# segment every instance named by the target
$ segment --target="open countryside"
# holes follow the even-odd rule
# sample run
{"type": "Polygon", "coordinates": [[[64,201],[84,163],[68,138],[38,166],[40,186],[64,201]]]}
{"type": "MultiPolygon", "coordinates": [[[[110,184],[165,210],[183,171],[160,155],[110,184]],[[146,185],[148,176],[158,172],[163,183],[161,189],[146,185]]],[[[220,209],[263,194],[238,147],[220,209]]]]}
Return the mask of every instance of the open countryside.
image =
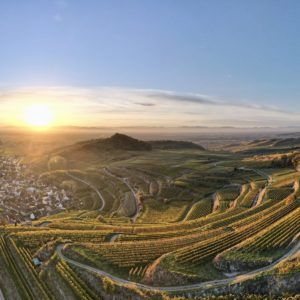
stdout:
{"type": "MultiPolygon", "coordinates": [[[[212,151],[192,142],[158,140],[154,141],[142,141],[123,134],[115,134],[108,138],[88,140],[52,150],[38,157],[2,155],[1,225],[1,272],[6,275],[6,284],[2,291],[15,299],[53,299],[79,297],[91,299],[105,298],[110,288],[117,294],[128,297],[159,299],[165,293],[196,297],[235,292],[251,295],[257,290],[279,294],[279,286],[267,284],[272,280],[289,282],[284,291],[288,293],[297,291],[298,285],[300,210],[299,191],[299,172],[300,156],[295,148],[300,147],[299,139],[294,137],[291,151],[289,145],[292,140],[251,141],[229,151],[212,151]]],[[[5,154],[5,141],[1,147],[5,154]]]]}
{"type": "Polygon", "coordinates": [[[0,300],[300,300],[300,51],[300,0],[113,0],[9,0],[0,3],[0,300]]]}

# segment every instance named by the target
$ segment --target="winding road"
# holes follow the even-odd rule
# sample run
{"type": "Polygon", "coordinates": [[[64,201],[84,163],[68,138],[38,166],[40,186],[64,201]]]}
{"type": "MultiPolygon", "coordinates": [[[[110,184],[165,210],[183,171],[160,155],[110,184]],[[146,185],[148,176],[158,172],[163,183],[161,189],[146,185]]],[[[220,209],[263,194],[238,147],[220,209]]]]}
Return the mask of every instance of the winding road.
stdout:
{"type": "MultiPolygon", "coordinates": [[[[71,259],[65,256],[62,252],[63,244],[57,245],[56,252],[59,258],[67,262],[72,265],[102,276],[108,277],[118,285],[134,285],[139,288],[146,291],[175,292],[190,291],[200,289],[206,289],[215,288],[226,285],[239,283],[254,278],[258,275],[262,273],[270,270],[280,263],[285,261],[291,258],[297,254],[300,250],[300,241],[298,241],[286,254],[271,264],[267,266],[245,273],[241,274],[237,274],[228,278],[219,280],[215,280],[193,284],[179,286],[157,287],[134,282],[115,276],[97,268],[93,267],[71,259]]],[[[70,177],[87,185],[94,190],[102,201],[102,207],[99,209],[102,210],[105,204],[105,200],[101,194],[94,186],[87,182],[73,175],[69,174],[69,178],[70,177]]],[[[126,184],[136,198],[134,190],[130,186],[125,178],[120,178],[111,173],[105,169],[104,171],[109,175],[112,176],[126,184]]],[[[266,174],[254,169],[240,168],[246,170],[251,170],[268,179],[268,183],[272,183],[272,178],[266,174]]],[[[117,234],[112,236],[110,242],[114,242],[118,235],[117,234]]]]}
{"type": "Polygon", "coordinates": [[[214,288],[221,286],[243,282],[243,281],[255,278],[255,277],[263,272],[269,271],[273,268],[278,264],[291,258],[295,255],[300,251],[300,241],[298,241],[293,248],[290,249],[286,254],[276,261],[269,265],[255,270],[250,272],[234,276],[226,279],[216,280],[209,281],[195,284],[179,286],[163,287],[156,287],[138,283],[123,279],[110,274],[104,271],[90,266],[73,260],[63,255],[62,252],[63,244],[57,245],[56,252],[59,258],[77,267],[81,268],[99,275],[108,277],[116,283],[120,285],[134,285],[139,288],[143,290],[149,291],[172,292],[190,291],[192,290],[214,288]]]}
{"type": "Polygon", "coordinates": [[[108,172],[107,168],[104,168],[103,171],[106,175],[110,176],[120,181],[126,185],[132,194],[135,200],[136,208],[136,212],[134,216],[132,217],[131,218],[134,223],[135,223],[141,211],[141,204],[139,200],[136,195],[135,191],[134,190],[130,185],[128,182],[127,178],[121,178],[115,175],[109,171],[108,172]]]}
{"type": "Polygon", "coordinates": [[[100,206],[99,211],[102,211],[104,208],[105,204],[105,200],[103,196],[97,188],[90,183],[80,178],[69,173],[67,173],[67,176],[88,186],[96,192],[96,193],[99,197],[101,201],[101,208],[100,206]]]}

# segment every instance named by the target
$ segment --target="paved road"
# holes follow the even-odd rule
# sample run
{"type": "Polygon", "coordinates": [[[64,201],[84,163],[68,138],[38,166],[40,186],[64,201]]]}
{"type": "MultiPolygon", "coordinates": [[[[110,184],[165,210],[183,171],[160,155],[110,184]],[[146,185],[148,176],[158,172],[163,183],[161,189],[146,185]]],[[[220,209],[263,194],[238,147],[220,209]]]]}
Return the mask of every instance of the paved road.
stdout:
{"type": "Polygon", "coordinates": [[[104,198],[98,189],[90,183],[76,176],[69,173],[66,174],[71,178],[84,184],[88,186],[96,192],[99,197],[101,201],[101,208],[100,206],[99,211],[102,211],[104,208],[105,204],[105,200],[104,198]]]}
{"type": "Polygon", "coordinates": [[[135,222],[140,213],[140,204],[141,206],[139,199],[138,199],[134,190],[130,185],[128,182],[127,178],[121,178],[115,175],[109,171],[105,168],[103,170],[105,174],[114,178],[124,183],[128,188],[131,192],[135,200],[136,208],[136,212],[134,216],[132,217],[131,218],[133,222],[135,222]]]}
{"type": "Polygon", "coordinates": [[[129,284],[134,285],[143,290],[153,291],[168,292],[172,292],[189,291],[193,290],[202,289],[212,288],[245,281],[254,278],[259,274],[266,271],[271,270],[275,266],[281,262],[285,261],[290,258],[294,256],[300,249],[300,241],[283,256],[279,259],[271,264],[265,267],[246,273],[235,276],[225,279],[220,280],[216,280],[195,284],[179,286],[167,287],[155,287],[138,283],[133,282],[117,277],[99,269],[95,268],[68,258],[62,254],[63,244],[58,245],[56,251],[59,257],[69,263],[80,268],[84,269],[102,276],[106,276],[115,282],[120,285],[125,285],[129,284]]]}

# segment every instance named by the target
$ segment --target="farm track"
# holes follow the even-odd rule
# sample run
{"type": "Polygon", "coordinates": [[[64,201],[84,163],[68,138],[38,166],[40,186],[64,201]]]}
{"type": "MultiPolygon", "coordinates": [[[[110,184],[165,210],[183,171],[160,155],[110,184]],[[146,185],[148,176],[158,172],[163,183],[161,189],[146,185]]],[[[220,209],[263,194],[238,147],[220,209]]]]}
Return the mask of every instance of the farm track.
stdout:
{"type": "Polygon", "coordinates": [[[93,185],[90,183],[80,178],[69,173],[67,173],[67,176],[88,186],[93,190],[94,190],[100,199],[101,201],[101,208],[100,206],[99,211],[102,211],[104,209],[105,203],[106,203],[104,198],[100,191],[93,185]]]}
{"type": "Polygon", "coordinates": [[[225,279],[208,281],[206,282],[188,285],[167,287],[156,287],[138,283],[126,280],[115,276],[108,273],[104,271],[90,266],[73,260],[63,255],[61,251],[64,245],[63,244],[57,245],[56,252],[59,258],[75,266],[86,270],[99,275],[108,277],[116,283],[120,285],[134,285],[139,288],[143,290],[149,291],[170,292],[175,292],[188,291],[202,289],[209,289],[227,285],[240,283],[247,280],[254,279],[258,275],[262,273],[270,270],[280,263],[285,261],[291,258],[295,255],[300,251],[300,240],[298,243],[284,255],[280,258],[271,264],[267,266],[260,268],[250,272],[238,275],[225,279]]]}

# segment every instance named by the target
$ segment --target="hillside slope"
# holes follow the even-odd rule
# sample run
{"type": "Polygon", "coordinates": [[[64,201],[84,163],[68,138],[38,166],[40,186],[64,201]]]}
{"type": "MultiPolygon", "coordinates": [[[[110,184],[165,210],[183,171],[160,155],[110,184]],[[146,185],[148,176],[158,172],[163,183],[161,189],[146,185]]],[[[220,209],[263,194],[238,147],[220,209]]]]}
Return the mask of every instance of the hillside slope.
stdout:
{"type": "Polygon", "coordinates": [[[75,144],[73,147],[77,147],[84,150],[99,150],[103,151],[118,150],[141,151],[151,151],[152,149],[151,145],[149,143],[142,141],[136,139],[126,135],[117,133],[112,136],[108,138],[86,141],[75,144]]]}
{"type": "Polygon", "coordinates": [[[152,145],[153,149],[160,149],[164,150],[179,149],[189,149],[206,150],[200,145],[196,144],[192,142],[184,141],[165,140],[158,140],[156,141],[150,141],[148,142],[152,145]]]}

